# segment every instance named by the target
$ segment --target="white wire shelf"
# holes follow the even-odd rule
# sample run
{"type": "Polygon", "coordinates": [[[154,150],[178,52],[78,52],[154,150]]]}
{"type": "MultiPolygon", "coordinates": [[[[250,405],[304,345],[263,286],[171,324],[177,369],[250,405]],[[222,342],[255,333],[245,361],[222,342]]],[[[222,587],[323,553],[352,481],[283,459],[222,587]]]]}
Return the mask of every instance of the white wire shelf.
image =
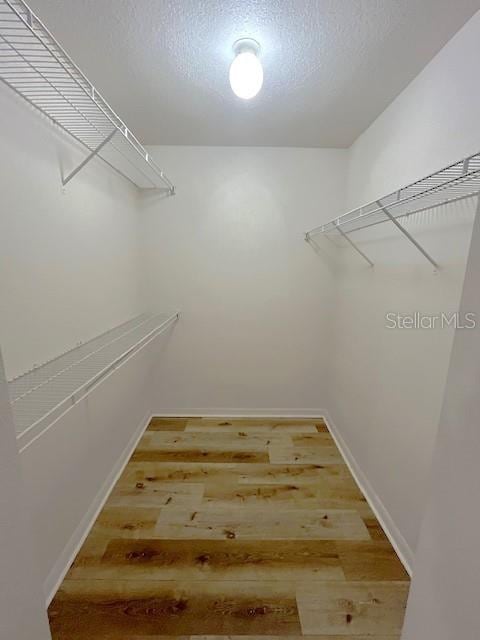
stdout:
{"type": "Polygon", "coordinates": [[[11,404],[18,437],[23,437],[32,431],[36,433],[50,423],[70,406],[79,400],[100,380],[118,366],[129,356],[174,323],[180,315],[177,311],[173,314],[143,314],[109,331],[10,381],[8,385],[11,404]]]}
{"type": "Polygon", "coordinates": [[[174,186],[129,129],[75,64],[39,19],[22,0],[0,0],[0,79],[85,147],[88,153],[84,161],[63,178],[64,185],[93,157],[98,156],[119,173],[140,188],[160,188],[173,195],[175,191],[174,186]]]}
{"type": "Polygon", "coordinates": [[[306,241],[318,234],[341,234],[372,266],[372,263],[350,238],[351,233],[389,221],[395,224],[428,260],[438,269],[438,265],[401,224],[400,221],[414,214],[480,194],[480,152],[448,166],[432,174],[379,199],[355,209],[311,230],[306,233],[306,241]]]}

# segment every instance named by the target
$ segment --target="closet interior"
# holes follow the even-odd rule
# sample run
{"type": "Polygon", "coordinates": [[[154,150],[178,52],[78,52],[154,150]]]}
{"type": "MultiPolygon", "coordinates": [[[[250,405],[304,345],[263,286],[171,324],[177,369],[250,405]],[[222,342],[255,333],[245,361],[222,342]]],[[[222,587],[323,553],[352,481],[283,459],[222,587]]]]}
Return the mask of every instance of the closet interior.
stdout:
{"type": "Polygon", "coordinates": [[[174,638],[310,638],[318,640],[446,640],[478,637],[473,593],[479,586],[473,543],[480,519],[467,497],[480,481],[474,460],[480,443],[474,424],[478,403],[478,303],[480,156],[479,91],[472,80],[480,47],[480,6],[477,1],[397,3],[300,2],[294,13],[289,3],[105,1],[0,0],[1,211],[0,216],[0,418],[1,575],[0,635],[21,640],[96,640],[174,638]]]}

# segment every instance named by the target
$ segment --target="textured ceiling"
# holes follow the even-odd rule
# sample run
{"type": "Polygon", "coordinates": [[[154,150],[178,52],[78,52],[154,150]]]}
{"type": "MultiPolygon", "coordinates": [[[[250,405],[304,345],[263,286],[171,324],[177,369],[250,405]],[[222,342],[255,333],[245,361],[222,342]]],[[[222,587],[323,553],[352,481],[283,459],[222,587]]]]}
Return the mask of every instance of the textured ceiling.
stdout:
{"type": "Polygon", "coordinates": [[[30,5],[141,140],[147,144],[240,145],[345,147],[350,145],[480,6],[480,0],[29,0],[30,5]],[[234,97],[228,83],[228,68],[232,58],[231,43],[243,36],[253,37],[261,43],[265,80],[261,93],[249,103],[234,97]]]}

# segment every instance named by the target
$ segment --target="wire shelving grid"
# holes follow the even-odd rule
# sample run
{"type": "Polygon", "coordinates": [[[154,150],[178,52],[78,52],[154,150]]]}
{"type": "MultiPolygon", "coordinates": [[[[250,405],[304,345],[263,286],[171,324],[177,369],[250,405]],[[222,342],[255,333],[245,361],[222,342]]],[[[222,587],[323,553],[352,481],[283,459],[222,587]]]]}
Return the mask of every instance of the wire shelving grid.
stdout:
{"type": "Polygon", "coordinates": [[[306,241],[318,234],[341,234],[371,265],[373,264],[349,237],[351,233],[388,221],[393,222],[435,267],[439,267],[436,263],[401,224],[400,220],[405,219],[414,214],[471,197],[480,194],[480,152],[450,165],[434,173],[379,199],[357,208],[311,230],[306,233],[306,241]]]}
{"type": "Polygon", "coordinates": [[[99,156],[116,171],[140,188],[162,188],[171,195],[175,192],[174,186],[125,124],[76,65],[39,19],[22,0],[0,0],[0,79],[86,148],[89,153],[84,161],[68,175],[63,178],[64,185],[94,156],[99,156]]]}
{"type": "Polygon", "coordinates": [[[19,437],[35,428],[35,433],[46,424],[50,423],[67,408],[83,397],[90,389],[128,357],[170,326],[179,318],[179,312],[171,314],[143,314],[105,333],[10,381],[8,387],[17,433],[19,437]]]}

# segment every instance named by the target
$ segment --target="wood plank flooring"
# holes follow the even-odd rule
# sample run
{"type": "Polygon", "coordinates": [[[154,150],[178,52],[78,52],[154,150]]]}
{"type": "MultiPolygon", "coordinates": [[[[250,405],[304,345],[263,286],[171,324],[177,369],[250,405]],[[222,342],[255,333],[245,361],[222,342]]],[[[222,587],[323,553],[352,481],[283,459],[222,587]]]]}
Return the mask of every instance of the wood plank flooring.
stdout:
{"type": "Polygon", "coordinates": [[[399,640],[409,584],[408,576],[349,472],[322,419],[153,418],[48,610],[54,640],[295,640],[399,640]]]}

